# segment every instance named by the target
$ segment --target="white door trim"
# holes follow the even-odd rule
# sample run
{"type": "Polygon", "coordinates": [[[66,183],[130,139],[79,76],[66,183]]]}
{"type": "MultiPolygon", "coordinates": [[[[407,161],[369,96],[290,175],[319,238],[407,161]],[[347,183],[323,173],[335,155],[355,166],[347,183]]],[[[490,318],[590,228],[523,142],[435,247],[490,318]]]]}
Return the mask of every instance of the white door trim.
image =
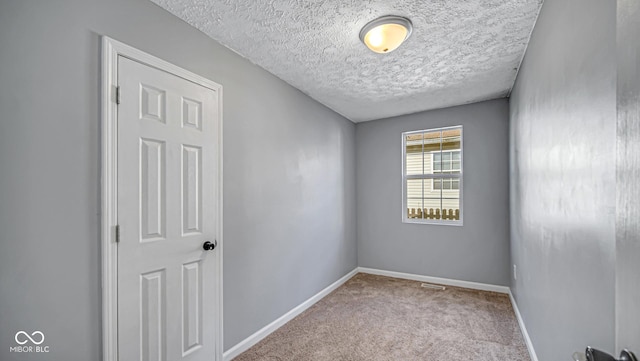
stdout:
{"type": "Polygon", "coordinates": [[[215,91],[218,96],[218,127],[217,132],[218,142],[218,186],[217,192],[218,205],[216,222],[218,250],[215,254],[218,294],[217,307],[214,313],[218,323],[216,343],[217,354],[213,360],[222,361],[223,343],[222,281],[223,227],[223,174],[222,144],[223,118],[222,86],[210,80],[103,35],[102,42],[101,99],[102,110],[101,119],[101,213],[102,273],[102,320],[103,342],[103,361],[117,361],[118,353],[117,320],[117,261],[117,243],[115,242],[117,219],[117,119],[116,89],[118,70],[118,57],[122,56],[172,74],[215,91]]]}

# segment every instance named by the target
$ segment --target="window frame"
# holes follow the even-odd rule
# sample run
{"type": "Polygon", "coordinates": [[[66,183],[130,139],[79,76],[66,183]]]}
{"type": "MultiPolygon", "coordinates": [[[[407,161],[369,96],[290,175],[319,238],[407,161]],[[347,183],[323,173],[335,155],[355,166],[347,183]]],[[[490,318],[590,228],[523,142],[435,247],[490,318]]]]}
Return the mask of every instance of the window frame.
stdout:
{"type": "MultiPolygon", "coordinates": [[[[463,226],[463,219],[464,215],[463,206],[463,194],[464,184],[463,180],[464,158],[464,131],[462,125],[451,126],[417,130],[404,132],[401,134],[402,138],[401,144],[402,148],[401,152],[402,156],[401,183],[402,181],[402,223],[415,224],[442,225],[457,226],[463,226]],[[449,130],[460,129],[460,173],[447,173],[407,175],[406,164],[406,139],[408,135],[415,134],[432,132],[449,130]],[[435,179],[443,179],[446,178],[456,178],[459,182],[459,198],[460,220],[446,220],[422,219],[408,218],[407,211],[407,207],[408,201],[407,196],[407,180],[415,179],[426,180],[431,180],[432,188],[435,179]]],[[[424,164],[425,154],[429,154],[432,158],[432,152],[426,153],[423,150],[422,155],[424,164]]],[[[446,198],[442,192],[447,190],[440,189],[440,199],[446,198]]]]}

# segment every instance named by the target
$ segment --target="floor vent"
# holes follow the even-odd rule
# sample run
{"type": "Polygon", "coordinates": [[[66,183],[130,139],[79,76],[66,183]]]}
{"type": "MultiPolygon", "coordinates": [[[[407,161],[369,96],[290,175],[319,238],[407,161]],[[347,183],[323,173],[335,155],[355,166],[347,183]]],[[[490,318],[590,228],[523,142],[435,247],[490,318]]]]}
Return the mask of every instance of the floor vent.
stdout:
{"type": "Polygon", "coordinates": [[[430,289],[441,290],[445,290],[446,288],[445,286],[433,284],[426,283],[422,283],[421,286],[421,287],[430,289]]]}

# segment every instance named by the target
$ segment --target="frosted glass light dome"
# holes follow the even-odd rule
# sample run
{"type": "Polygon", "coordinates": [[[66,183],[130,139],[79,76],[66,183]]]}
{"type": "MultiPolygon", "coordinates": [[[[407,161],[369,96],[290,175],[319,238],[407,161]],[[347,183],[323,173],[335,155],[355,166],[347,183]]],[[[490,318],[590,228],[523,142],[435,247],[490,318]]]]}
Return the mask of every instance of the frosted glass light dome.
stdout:
{"type": "Polygon", "coordinates": [[[377,53],[389,53],[396,49],[411,35],[412,29],[412,24],[410,20],[406,18],[397,16],[385,16],[374,20],[365,25],[360,33],[360,39],[369,49],[377,53]]]}

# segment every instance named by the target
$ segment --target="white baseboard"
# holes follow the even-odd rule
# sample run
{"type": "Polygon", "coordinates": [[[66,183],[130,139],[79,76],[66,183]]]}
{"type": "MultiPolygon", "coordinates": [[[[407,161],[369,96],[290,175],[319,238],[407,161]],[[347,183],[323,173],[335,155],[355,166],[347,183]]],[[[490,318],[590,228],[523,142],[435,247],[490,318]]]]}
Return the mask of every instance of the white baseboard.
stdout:
{"type": "Polygon", "coordinates": [[[225,352],[224,351],[223,358],[224,361],[230,361],[259,342],[273,332],[312,306],[358,273],[358,267],[341,278],[318,293],[305,301],[274,321],[253,334],[225,352]]]}
{"type": "Polygon", "coordinates": [[[510,290],[509,287],[496,285],[473,282],[449,279],[412,274],[361,267],[359,267],[358,272],[404,279],[438,284],[464,288],[496,292],[499,293],[509,294],[510,290]]]}
{"type": "Polygon", "coordinates": [[[509,296],[519,325],[529,353],[531,361],[538,361],[536,353],[529,335],[519,310],[513,294],[509,290],[509,296]]]}

